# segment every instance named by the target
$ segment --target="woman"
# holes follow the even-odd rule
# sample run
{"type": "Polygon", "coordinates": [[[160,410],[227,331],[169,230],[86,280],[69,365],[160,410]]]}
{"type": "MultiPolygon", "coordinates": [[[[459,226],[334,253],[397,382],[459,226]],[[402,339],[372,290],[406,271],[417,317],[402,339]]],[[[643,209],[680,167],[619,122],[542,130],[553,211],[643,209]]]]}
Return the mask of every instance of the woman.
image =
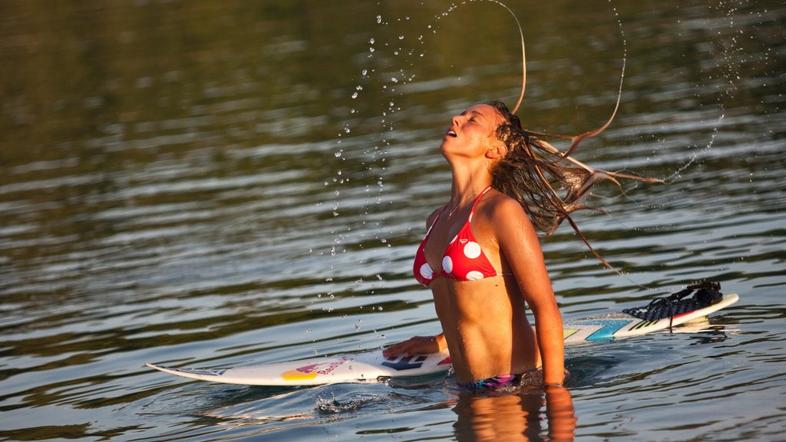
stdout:
{"type": "Polygon", "coordinates": [[[519,120],[502,102],[471,106],[453,119],[442,140],[441,151],[452,170],[452,188],[450,201],[429,215],[426,225],[428,230],[416,254],[414,269],[416,279],[432,289],[436,311],[444,332],[434,337],[414,337],[386,348],[385,356],[420,354],[449,350],[457,381],[472,390],[497,388],[541,378],[544,385],[561,385],[565,377],[562,320],[545,265],[535,227],[551,232],[566,218],[581,237],[569,214],[583,207],[578,202],[596,180],[638,177],[593,170],[522,129],[519,120]],[[537,329],[531,326],[525,314],[525,302],[533,311],[537,329]]]}

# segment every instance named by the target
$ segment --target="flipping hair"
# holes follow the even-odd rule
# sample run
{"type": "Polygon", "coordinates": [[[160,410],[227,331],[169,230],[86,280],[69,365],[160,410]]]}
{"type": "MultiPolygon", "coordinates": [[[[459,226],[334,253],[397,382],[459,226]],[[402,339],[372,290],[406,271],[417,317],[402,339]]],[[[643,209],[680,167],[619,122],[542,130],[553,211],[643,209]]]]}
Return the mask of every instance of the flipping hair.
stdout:
{"type": "Polygon", "coordinates": [[[618,179],[629,179],[646,183],[662,182],[662,180],[621,173],[595,169],[575,159],[571,155],[583,138],[574,137],[574,141],[567,152],[563,152],[537,136],[545,135],[522,129],[520,119],[500,101],[488,102],[506,120],[496,129],[496,137],[506,145],[508,152],[495,166],[492,171],[492,183],[494,188],[519,202],[537,229],[550,236],[563,221],[567,220],[575,232],[596,258],[609,268],[613,268],[601,255],[594,250],[585,236],[571,217],[572,213],[578,210],[585,209],[603,212],[603,210],[586,206],[581,201],[596,182],[609,181],[621,188],[618,179]]]}

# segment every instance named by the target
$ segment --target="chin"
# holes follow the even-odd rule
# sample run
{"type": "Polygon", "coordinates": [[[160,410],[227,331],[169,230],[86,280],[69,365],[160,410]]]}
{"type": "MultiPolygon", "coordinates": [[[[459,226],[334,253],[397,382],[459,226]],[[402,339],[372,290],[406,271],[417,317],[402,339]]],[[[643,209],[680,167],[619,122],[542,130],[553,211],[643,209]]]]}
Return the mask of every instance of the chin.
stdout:
{"type": "Polygon", "coordinates": [[[448,143],[444,142],[440,144],[440,152],[441,152],[443,156],[447,157],[454,156],[458,154],[458,150],[456,146],[452,146],[448,143]]]}

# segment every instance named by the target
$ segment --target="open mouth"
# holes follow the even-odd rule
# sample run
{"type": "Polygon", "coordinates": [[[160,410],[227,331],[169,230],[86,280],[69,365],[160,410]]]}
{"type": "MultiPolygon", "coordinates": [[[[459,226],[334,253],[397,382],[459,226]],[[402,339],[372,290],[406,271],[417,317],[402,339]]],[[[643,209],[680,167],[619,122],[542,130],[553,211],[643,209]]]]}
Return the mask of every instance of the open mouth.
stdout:
{"type": "Polygon", "coordinates": [[[448,130],[446,133],[447,136],[453,137],[457,137],[457,136],[456,132],[452,130],[448,130]]]}

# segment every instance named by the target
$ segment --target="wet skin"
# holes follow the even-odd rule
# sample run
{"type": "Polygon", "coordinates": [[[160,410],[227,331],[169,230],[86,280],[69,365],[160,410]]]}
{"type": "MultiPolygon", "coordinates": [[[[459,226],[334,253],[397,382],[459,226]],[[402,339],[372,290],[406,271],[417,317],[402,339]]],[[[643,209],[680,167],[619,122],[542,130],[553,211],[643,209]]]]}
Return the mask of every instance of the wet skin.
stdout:
{"type": "MultiPolygon", "coordinates": [[[[387,356],[433,352],[447,348],[450,352],[457,380],[462,383],[503,374],[519,373],[543,365],[545,383],[560,384],[564,378],[564,355],[561,318],[546,269],[537,235],[523,208],[513,199],[493,189],[480,199],[471,223],[473,235],[499,276],[476,281],[459,281],[441,276],[434,279],[430,286],[444,334],[433,337],[416,337],[389,347],[385,352],[387,356]],[[525,304],[531,307],[538,327],[536,334],[525,316],[525,304]]],[[[495,137],[496,128],[504,119],[489,105],[474,105],[453,118],[439,149],[450,165],[453,175],[451,198],[446,205],[434,211],[427,221],[427,226],[434,224],[424,251],[429,264],[437,273],[441,268],[442,255],[447,245],[466,222],[476,196],[492,183],[491,169],[507,152],[507,147],[495,137]]]]}

